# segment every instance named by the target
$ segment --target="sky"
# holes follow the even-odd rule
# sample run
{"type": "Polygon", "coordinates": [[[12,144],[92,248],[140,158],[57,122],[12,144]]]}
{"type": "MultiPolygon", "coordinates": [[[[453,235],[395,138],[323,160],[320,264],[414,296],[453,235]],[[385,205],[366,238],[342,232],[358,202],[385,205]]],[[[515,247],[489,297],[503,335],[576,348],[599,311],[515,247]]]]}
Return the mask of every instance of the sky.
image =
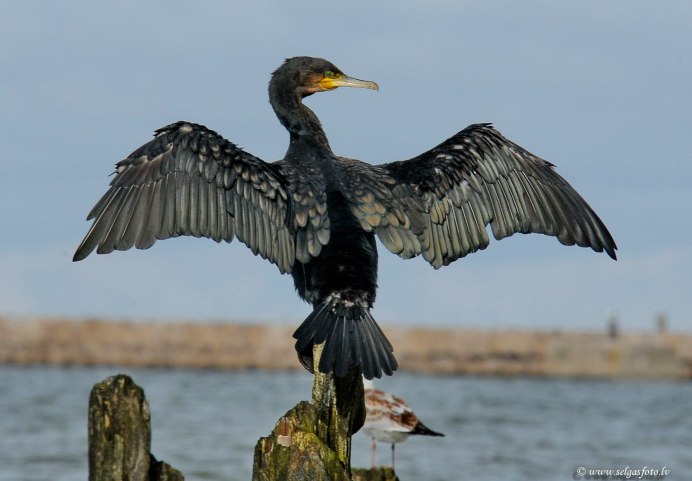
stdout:
{"type": "Polygon", "coordinates": [[[582,248],[561,246],[554,238],[538,235],[514,235],[437,271],[420,258],[404,261],[380,247],[379,291],[373,314],[383,326],[432,326],[505,329],[603,329],[609,317],[617,316],[623,330],[651,331],[658,313],[666,313],[672,330],[690,331],[692,313],[692,151],[689,146],[692,128],[692,2],[597,1],[387,1],[321,2],[295,1],[117,2],[8,0],[0,18],[0,139],[3,147],[0,162],[0,317],[58,316],[79,319],[93,318],[286,323],[298,325],[311,311],[294,293],[292,280],[238,242],[218,245],[209,240],[181,238],[158,242],[150,249],[91,256],[76,264],[70,258],[89,227],[85,216],[106,189],[115,163],[148,140],[155,129],[181,119],[205,124],[267,162],[283,158],[289,139],[267,102],[269,74],[287,57],[306,55],[327,57],[349,75],[378,82],[380,90],[341,89],[305,99],[321,120],[335,153],[375,163],[407,159],[427,150],[473,122],[492,122],[505,136],[552,163],[598,212],[618,243],[618,261],[582,248]]]}

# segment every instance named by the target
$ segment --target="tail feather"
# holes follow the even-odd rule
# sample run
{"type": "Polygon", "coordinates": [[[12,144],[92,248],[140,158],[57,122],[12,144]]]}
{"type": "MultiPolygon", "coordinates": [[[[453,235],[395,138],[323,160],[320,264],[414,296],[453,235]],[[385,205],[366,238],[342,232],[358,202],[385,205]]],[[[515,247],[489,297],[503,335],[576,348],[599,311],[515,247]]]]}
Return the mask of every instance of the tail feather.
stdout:
{"type": "Polygon", "coordinates": [[[315,344],[325,343],[318,369],[324,373],[333,372],[340,377],[344,377],[352,366],[359,366],[365,378],[381,377],[382,373],[390,375],[399,367],[393,353],[393,348],[371,315],[367,307],[351,303],[347,306],[334,301],[327,300],[317,306],[296,331],[293,337],[297,339],[295,347],[304,366],[312,371],[312,349],[315,344]]]}
{"type": "MultiPolygon", "coordinates": [[[[385,358],[391,355],[393,349],[391,345],[377,323],[367,310],[366,313],[367,317],[372,321],[364,324],[363,334],[365,334],[365,345],[373,346],[373,349],[366,353],[371,363],[376,363],[378,358],[385,358]],[[378,342],[379,339],[382,339],[386,342],[378,342]]],[[[386,374],[391,375],[391,372],[386,374]]]]}
{"type": "Polygon", "coordinates": [[[348,344],[349,334],[346,328],[348,321],[344,316],[338,316],[327,329],[328,335],[324,340],[325,344],[319,367],[320,371],[325,372],[329,372],[332,368],[337,375],[342,376],[347,373],[349,366],[348,352],[345,350],[348,344]]]}
{"type": "Polygon", "coordinates": [[[358,330],[354,330],[353,342],[355,350],[355,355],[357,359],[361,359],[361,367],[363,372],[367,372],[372,373],[375,368],[372,355],[365,347],[365,339],[361,330],[357,329],[358,330]]]}
{"type": "Polygon", "coordinates": [[[409,434],[417,435],[440,436],[446,436],[442,433],[434,431],[426,426],[422,422],[418,421],[418,422],[414,428],[409,434]]]}

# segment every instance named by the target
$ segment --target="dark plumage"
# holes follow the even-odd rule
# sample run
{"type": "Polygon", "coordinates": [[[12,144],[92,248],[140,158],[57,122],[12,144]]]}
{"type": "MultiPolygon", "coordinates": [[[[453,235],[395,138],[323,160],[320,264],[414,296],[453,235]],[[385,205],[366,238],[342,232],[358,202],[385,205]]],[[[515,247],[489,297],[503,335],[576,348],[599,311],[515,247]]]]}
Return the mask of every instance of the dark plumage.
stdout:
{"type": "Polygon", "coordinates": [[[375,165],[334,155],[316,115],[301,102],[306,95],[343,86],[377,89],[376,83],[352,79],[327,60],[307,57],[290,58],[273,73],[269,87],[270,103],[291,137],[285,159],[268,164],[203,126],[181,121],[157,130],[153,139],[116,164],[116,174],[109,189],[87,216],[95,220],[75,254],[74,261],[85,259],[94,249],[101,254],[132,248],[148,249],[158,240],[187,235],[229,242],[236,237],[256,254],[275,264],[282,273],[292,273],[299,296],[313,305],[313,311],[295,333],[297,350],[303,363],[311,368],[312,344],[326,343],[319,370],[344,375],[351,366],[360,366],[367,379],[391,373],[398,367],[391,346],[369,312],[375,299],[377,276],[376,235],[387,249],[405,259],[420,255],[437,269],[488,245],[487,224],[497,240],[518,233],[536,232],[556,236],[562,244],[586,246],[615,258],[616,245],[603,223],[579,194],[544,161],[498,134],[489,124],[473,124],[431,150],[409,160],[375,165]]]}

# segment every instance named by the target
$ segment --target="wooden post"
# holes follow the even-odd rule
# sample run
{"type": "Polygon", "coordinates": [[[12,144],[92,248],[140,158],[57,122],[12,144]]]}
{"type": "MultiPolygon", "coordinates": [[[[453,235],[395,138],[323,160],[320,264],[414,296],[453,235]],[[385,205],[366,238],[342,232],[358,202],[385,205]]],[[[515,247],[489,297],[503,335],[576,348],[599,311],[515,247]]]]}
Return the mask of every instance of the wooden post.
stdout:
{"type": "Polygon", "coordinates": [[[378,468],[364,469],[365,468],[354,469],[352,475],[352,481],[400,481],[391,467],[376,467],[378,468]]]}
{"type": "Polygon", "coordinates": [[[351,444],[352,435],[363,426],[365,418],[364,394],[361,369],[352,369],[345,377],[339,378],[332,373],[326,374],[320,372],[318,366],[323,347],[323,343],[314,347],[314,377],[312,391],[312,402],[317,410],[317,419],[316,434],[322,440],[335,452],[350,474],[351,444]]]}
{"type": "MultiPolygon", "coordinates": [[[[314,349],[315,371],[312,392],[312,402],[302,401],[279,419],[273,432],[256,443],[252,477],[253,481],[302,481],[308,479],[312,481],[398,481],[390,468],[351,470],[351,437],[363,424],[365,416],[363,388],[360,370],[355,369],[343,378],[321,373],[317,368],[322,345],[314,349]]],[[[93,386],[89,401],[89,481],[184,481],[183,475],[167,464],[156,460],[150,452],[151,431],[149,406],[142,389],[126,375],[115,375],[93,386]]]]}
{"type": "Polygon", "coordinates": [[[301,402],[280,419],[270,436],[260,439],[256,445],[253,469],[253,481],[301,481],[307,479],[318,481],[351,481],[351,435],[363,425],[365,415],[363,387],[360,369],[354,369],[342,378],[319,372],[318,366],[323,346],[319,344],[313,348],[314,376],[311,403],[301,402]]]}
{"type": "Polygon", "coordinates": [[[134,383],[130,377],[122,374],[110,377],[95,385],[91,391],[89,403],[88,438],[89,481],[183,481],[184,477],[181,473],[165,463],[157,461],[150,452],[151,435],[149,406],[142,389],[134,383]]]}

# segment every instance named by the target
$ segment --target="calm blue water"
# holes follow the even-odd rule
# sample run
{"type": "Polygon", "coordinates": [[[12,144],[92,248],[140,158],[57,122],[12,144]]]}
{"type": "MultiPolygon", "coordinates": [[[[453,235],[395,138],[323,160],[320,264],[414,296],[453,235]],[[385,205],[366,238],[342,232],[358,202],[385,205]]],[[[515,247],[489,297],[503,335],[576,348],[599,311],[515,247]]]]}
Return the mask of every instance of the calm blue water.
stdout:
{"type": "MultiPolygon", "coordinates": [[[[692,480],[692,383],[667,382],[618,382],[418,376],[400,373],[376,385],[404,397],[427,425],[448,435],[443,438],[413,438],[397,447],[397,474],[401,480],[571,480],[576,467],[599,468],[669,468],[668,480],[692,480]]],[[[250,480],[253,449],[258,438],[269,433],[277,419],[297,402],[310,396],[311,378],[307,373],[236,372],[150,369],[21,367],[0,366],[0,481],[70,481],[87,479],[87,405],[90,388],[107,376],[121,372],[129,373],[145,391],[151,406],[153,431],[152,450],[155,456],[180,469],[188,480],[250,480]]],[[[354,438],[353,466],[370,466],[370,440],[358,433],[354,438]]],[[[379,445],[380,462],[389,463],[389,446],[379,445]]]]}

